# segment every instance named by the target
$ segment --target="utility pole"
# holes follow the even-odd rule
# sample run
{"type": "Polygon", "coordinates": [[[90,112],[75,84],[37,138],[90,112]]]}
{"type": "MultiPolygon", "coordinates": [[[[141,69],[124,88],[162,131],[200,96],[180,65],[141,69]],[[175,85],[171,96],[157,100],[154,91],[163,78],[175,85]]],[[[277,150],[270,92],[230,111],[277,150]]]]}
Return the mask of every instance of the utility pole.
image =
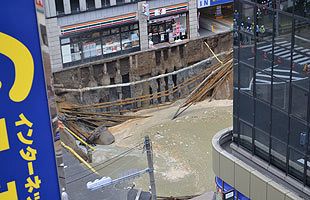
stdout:
{"type": "Polygon", "coordinates": [[[149,170],[150,182],[151,190],[152,200],[157,200],[156,191],[155,180],[154,173],[153,160],[153,156],[151,144],[149,136],[145,136],[145,147],[147,155],[148,165],[149,170]]]}
{"type": "MultiPolygon", "coordinates": [[[[139,171],[113,180],[109,177],[103,177],[100,179],[96,179],[95,181],[91,181],[86,184],[87,188],[92,191],[102,188],[109,187],[113,185],[128,181],[128,180],[137,178],[143,175],[144,174],[149,173],[151,192],[151,199],[153,200],[157,200],[154,172],[153,161],[153,155],[151,143],[149,136],[145,136],[144,146],[144,150],[145,148],[147,154],[148,168],[139,171]]],[[[141,192],[137,194],[136,199],[140,196],[141,192]]]]}

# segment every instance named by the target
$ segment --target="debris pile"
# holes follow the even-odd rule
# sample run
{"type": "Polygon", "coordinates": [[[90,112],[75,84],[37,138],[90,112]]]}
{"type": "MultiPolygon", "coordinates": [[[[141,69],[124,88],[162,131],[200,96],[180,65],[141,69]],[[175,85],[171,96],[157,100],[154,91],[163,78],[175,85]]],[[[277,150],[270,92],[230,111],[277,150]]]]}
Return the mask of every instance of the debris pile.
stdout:
{"type": "Polygon", "coordinates": [[[233,54],[232,52],[222,61],[218,60],[219,62],[218,64],[214,65],[210,68],[209,67],[210,72],[208,76],[193,90],[187,98],[185,102],[181,104],[179,108],[175,114],[173,118],[174,119],[177,117],[192,105],[198,102],[205,100],[209,97],[211,96],[210,101],[216,96],[219,91],[219,89],[226,81],[232,74],[233,68],[233,54]]]}

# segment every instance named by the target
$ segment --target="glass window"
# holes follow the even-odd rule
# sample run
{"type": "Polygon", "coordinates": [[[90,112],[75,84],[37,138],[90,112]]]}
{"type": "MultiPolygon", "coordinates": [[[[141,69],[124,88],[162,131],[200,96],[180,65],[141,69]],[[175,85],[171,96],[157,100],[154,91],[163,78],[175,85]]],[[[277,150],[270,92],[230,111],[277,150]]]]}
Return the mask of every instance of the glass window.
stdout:
{"type": "Polygon", "coordinates": [[[303,152],[305,151],[304,146],[300,144],[300,138],[302,133],[307,133],[307,126],[304,124],[299,120],[292,117],[291,120],[291,128],[289,136],[289,142],[290,146],[301,152],[303,152]]]}
{"type": "Polygon", "coordinates": [[[306,184],[310,186],[310,158],[309,154],[310,144],[306,147],[301,144],[301,134],[309,132],[309,114],[308,102],[310,90],[310,43],[309,4],[310,0],[285,0],[281,1],[263,0],[257,0],[261,5],[254,10],[255,1],[248,2],[240,1],[236,2],[239,12],[235,12],[234,17],[241,23],[234,22],[234,46],[234,63],[239,67],[234,69],[234,136],[236,140],[240,133],[240,145],[257,155],[291,176],[303,182],[304,174],[304,166],[308,166],[306,173],[306,184]],[[254,48],[254,36],[256,36],[256,51],[254,48]],[[240,93],[238,93],[238,77],[240,85],[240,93]],[[258,21],[253,24],[254,17],[258,21]],[[295,12],[294,19],[292,13],[295,12]],[[256,83],[255,88],[252,84],[256,83]],[[254,82],[254,73],[256,78],[254,82]]]}
{"type": "Polygon", "coordinates": [[[41,24],[39,25],[40,29],[40,32],[42,41],[44,45],[48,46],[48,40],[47,35],[46,26],[45,26],[41,24]]]}
{"type": "Polygon", "coordinates": [[[257,71],[256,74],[256,97],[266,102],[270,102],[271,98],[271,79],[270,70],[266,69],[263,71],[257,71]]]}
{"type": "Polygon", "coordinates": [[[102,31],[102,36],[110,35],[110,29],[106,29],[102,31]]]}
{"type": "Polygon", "coordinates": [[[291,39],[292,19],[289,15],[286,15],[282,13],[278,13],[276,16],[277,21],[276,19],[275,30],[275,41],[274,60],[275,68],[277,68],[277,74],[281,74],[283,72],[280,70],[285,70],[286,74],[289,74],[289,70],[291,69],[291,46],[292,44],[291,39]]]}
{"type": "Polygon", "coordinates": [[[293,59],[294,73],[294,84],[296,84],[305,89],[309,92],[309,86],[310,64],[310,36],[309,31],[310,33],[310,26],[308,21],[308,23],[304,20],[295,20],[295,33],[294,42],[295,42],[293,59]]]}
{"type": "Polygon", "coordinates": [[[252,127],[241,121],[240,122],[240,143],[249,150],[251,151],[253,146],[252,144],[253,132],[252,127]]]}
{"type": "Polygon", "coordinates": [[[233,120],[233,137],[236,138],[237,138],[239,133],[240,133],[238,127],[238,119],[236,115],[238,113],[234,113],[233,120]]]}
{"type": "Polygon", "coordinates": [[[287,148],[286,144],[277,139],[272,137],[271,140],[271,163],[276,166],[280,169],[284,171],[286,171],[286,158],[287,148]]]}
{"type": "Polygon", "coordinates": [[[139,28],[137,23],[135,24],[130,25],[130,30],[137,30],[139,28]]]}
{"type": "Polygon", "coordinates": [[[310,185],[310,156],[308,153],[307,155],[307,162],[305,163],[307,163],[306,167],[307,165],[306,176],[306,183],[309,187],[310,185]]]}
{"type": "Polygon", "coordinates": [[[241,63],[239,64],[240,78],[240,90],[242,90],[242,91],[252,95],[253,93],[253,69],[252,69],[245,65],[241,63]]]}
{"type": "Polygon", "coordinates": [[[70,0],[71,10],[72,13],[75,13],[80,11],[80,9],[79,0],[70,0]]]}
{"type": "Polygon", "coordinates": [[[307,119],[308,97],[308,93],[305,91],[295,86],[292,86],[292,114],[296,115],[295,116],[300,118],[306,121],[307,119]]]}
{"type": "Polygon", "coordinates": [[[285,75],[284,76],[282,71],[279,72],[283,74],[282,75],[275,73],[274,74],[275,76],[280,77],[287,78],[285,80],[274,77],[273,80],[273,105],[274,105],[281,109],[286,111],[288,110],[289,94],[289,75],[287,71],[285,75]]]}
{"type": "Polygon", "coordinates": [[[103,54],[107,54],[117,52],[121,50],[120,37],[120,35],[118,34],[114,34],[116,35],[113,35],[102,37],[102,46],[103,54]]]}
{"type": "Polygon", "coordinates": [[[81,45],[78,38],[75,38],[71,39],[71,41],[70,45],[71,51],[72,61],[76,61],[81,60],[81,45]]]}
{"type": "Polygon", "coordinates": [[[86,0],[86,4],[87,10],[91,10],[95,9],[95,0],[86,0]]]}
{"type": "Polygon", "coordinates": [[[57,15],[65,13],[64,12],[64,7],[63,0],[55,0],[55,3],[57,15]]]}
{"type": "Polygon", "coordinates": [[[310,1],[308,0],[295,0],[295,9],[294,14],[297,15],[304,17],[309,17],[310,15],[310,10],[309,12],[310,5],[310,1]]]}
{"type": "Polygon", "coordinates": [[[288,115],[278,109],[273,109],[272,112],[272,127],[271,134],[273,137],[278,139],[281,140],[286,143],[287,142],[288,134],[288,115]]]}
{"type": "Polygon", "coordinates": [[[90,39],[82,42],[83,52],[83,57],[86,58],[94,57],[102,55],[101,47],[101,43],[100,38],[95,38],[97,39],[90,39]]]}
{"type": "Polygon", "coordinates": [[[137,31],[132,31],[130,32],[122,33],[122,49],[125,50],[130,49],[135,47],[139,47],[139,34],[138,36],[139,32],[137,31]]]}
{"type": "Polygon", "coordinates": [[[121,32],[125,32],[129,30],[129,26],[122,26],[121,28],[121,32]]]}
{"type": "Polygon", "coordinates": [[[253,98],[248,95],[241,93],[240,93],[239,97],[239,101],[240,109],[239,107],[240,118],[249,123],[249,124],[253,124],[253,111],[254,113],[253,106],[253,98]]]}
{"type": "Polygon", "coordinates": [[[151,29],[150,32],[153,33],[157,33],[158,31],[158,27],[155,23],[154,25],[151,25],[151,29]]]}
{"type": "Polygon", "coordinates": [[[304,168],[304,161],[305,155],[295,150],[290,148],[289,153],[289,174],[296,178],[300,180],[303,180],[304,168]]]}
{"type": "Polygon", "coordinates": [[[165,28],[166,30],[166,32],[171,32],[172,29],[172,33],[174,40],[182,40],[186,38],[187,38],[187,32],[186,19],[186,15],[179,15],[178,18],[173,19],[171,23],[167,23],[165,28]]]}
{"type": "Polygon", "coordinates": [[[279,0],[277,7],[279,10],[291,13],[293,12],[293,2],[295,1],[291,0],[281,0],[280,2],[279,0]]]}
{"type": "Polygon", "coordinates": [[[116,4],[119,5],[126,3],[125,2],[125,0],[116,0],[116,4]]]}
{"type": "Polygon", "coordinates": [[[111,29],[111,34],[115,34],[120,32],[119,28],[115,28],[111,29]]]}
{"type": "Polygon", "coordinates": [[[266,74],[267,72],[271,68],[272,64],[272,54],[273,46],[274,46],[272,42],[273,24],[274,15],[272,11],[271,11],[265,7],[257,8],[257,20],[255,29],[255,33],[257,37],[256,61],[256,68],[263,70],[267,69],[266,70],[266,74]]]}
{"type": "Polygon", "coordinates": [[[158,31],[159,33],[166,32],[165,23],[161,23],[163,24],[159,24],[158,27],[158,31]]]}
{"type": "MultiPolygon", "coordinates": [[[[235,63],[233,66],[233,85],[235,89],[238,89],[238,71],[239,67],[238,69],[238,63],[235,63]]],[[[233,60],[236,61],[238,60],[233,60]]]]}
{"type": "Polygon", "coordinates": [[[255,129],[255,138],[254,142],[255,146],[255,154],[256,154],[260,157],[266,161],[268,161],[269,155],[269,135],[265,132],[262,131],[258,129],[255,129]]]}
{"type": "Polygon", "coordinates": [[[81,35],[81,42],[83,53],[83,58],[85,59],[93,57],[100,56],[102,53],[101,49],[100,32],[93,32],[87,34],[81,35]]]}
{"type": "Polygon", "coordinates": [[[256,105],[255,122],[255,126],[261,130],[269,134],[270,130],[270,109],[269,105],[258,100],[256,100],[256,105]]]}
{"type": "Polygon", "coordinates": [[[240,60],[244,62],[248,63],[253,66],[254,66],[254,39],[253,41],[254,33],[254,8],[253,6],[249,4],[244,3],[243,2],[242,7],[240,26],[240,60]]]}
{"type": "Polygon", "coordinates": [[[104,7],[110,6],[110,0],[101,0],[101,4],[103,8],[104,7]]]}
{"type": "Polygon", "coordinates": [[[63,38],[65,39],[61,39],[61,45],[62,43],[61,49],[62,53],[63,63],[68,63],[81,60],[81,47],[79,42],[79,38],[63,38]]]}

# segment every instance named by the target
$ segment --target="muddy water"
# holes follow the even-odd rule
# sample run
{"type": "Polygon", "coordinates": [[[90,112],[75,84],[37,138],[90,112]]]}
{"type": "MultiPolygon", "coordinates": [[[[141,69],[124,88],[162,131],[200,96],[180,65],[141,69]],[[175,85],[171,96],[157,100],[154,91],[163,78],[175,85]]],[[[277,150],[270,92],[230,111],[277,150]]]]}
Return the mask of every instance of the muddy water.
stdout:
{"type": "MultiPolygon", "coordinates": [[[[159,124],[154,123],[151,127],[143,128],[139,129],[139,125],[133,132],[136,134],[130,134],[126,141],[128,147],[132,146],[142,139],[144,135],[150,135],[153,144],[155,175],[158,196],[178,196],[195,194],[199,194],[208,191],[214,190],[214,174],[212,170],[212,147],[211,140],[215,133],[222,129],[232,125],[232,106],[226,106],[224,107],[208,107],[204,108],[198,107],[188,111],[175,120],[161,120],[159,124]]],[[[143,169],[147,167],[146,154],[142,154],[142,150],[137,149],[125,157],[101,169],[97,167],[100,174],[114,178],[128,174],[139,169],[143,169]]],[[[116,144],[108,147],[98,147],[94,155],[94,165],[103,161],[126,150],[127,149],[116,144]]],[[[137,179],[133,180],[137,188],[142,188],[148,191],[149,180],[147,174],[137,179]]]]}

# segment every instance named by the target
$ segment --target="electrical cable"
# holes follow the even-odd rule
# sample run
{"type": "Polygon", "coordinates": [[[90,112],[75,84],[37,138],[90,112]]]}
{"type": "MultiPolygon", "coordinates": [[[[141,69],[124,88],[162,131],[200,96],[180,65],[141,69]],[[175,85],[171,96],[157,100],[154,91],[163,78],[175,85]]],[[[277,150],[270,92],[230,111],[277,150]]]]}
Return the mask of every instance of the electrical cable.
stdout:
{"type": "MultiPolygon", "coordinates": [[[[93,166],[93,168],[95,168],[102,165],[107,163],[108,162],[121,156],[124,154],[125,154],[130,151],[131,151],[136,148],[140,146],[140,145],[144,143],[142,142],[143,143],[136,144],[136,145],[125,151],[113,157],[98,164],[93,166]]],[[[88,169],[83,169],[85,170],[81,170],[72,174],[66,178],[70,178],[74,176],[82,173],[88,171],[88,169]]]]}
{"type": "MultiPolygon", "coordinates": [[[[123,152],[122,153],[115,156],[104,162],[99,164],[96,166],[94,167],[97,167],[101,165],[105,164],[110,161],[113,160],[113,161],[102,167],[96,170],[98,171],[103,169],[107,167],[121,159],[126,155],[128,154],[136,148],[140,146],[144,142],[140,143],[129,149],[123,152]]],[[[75,179],[67,182],[67,184],[70,184],[77,181],[82,179],[95,173],[91,172],[85,175],[75,179]]],[[[80,174],[81,172],[88,171],[87,169],[82,171],[81,171],[70,176],[71,177],[72,177],[77,174],[80,174]]],[[[67,178],[69,178],[68,176],[67,178]]]]}

